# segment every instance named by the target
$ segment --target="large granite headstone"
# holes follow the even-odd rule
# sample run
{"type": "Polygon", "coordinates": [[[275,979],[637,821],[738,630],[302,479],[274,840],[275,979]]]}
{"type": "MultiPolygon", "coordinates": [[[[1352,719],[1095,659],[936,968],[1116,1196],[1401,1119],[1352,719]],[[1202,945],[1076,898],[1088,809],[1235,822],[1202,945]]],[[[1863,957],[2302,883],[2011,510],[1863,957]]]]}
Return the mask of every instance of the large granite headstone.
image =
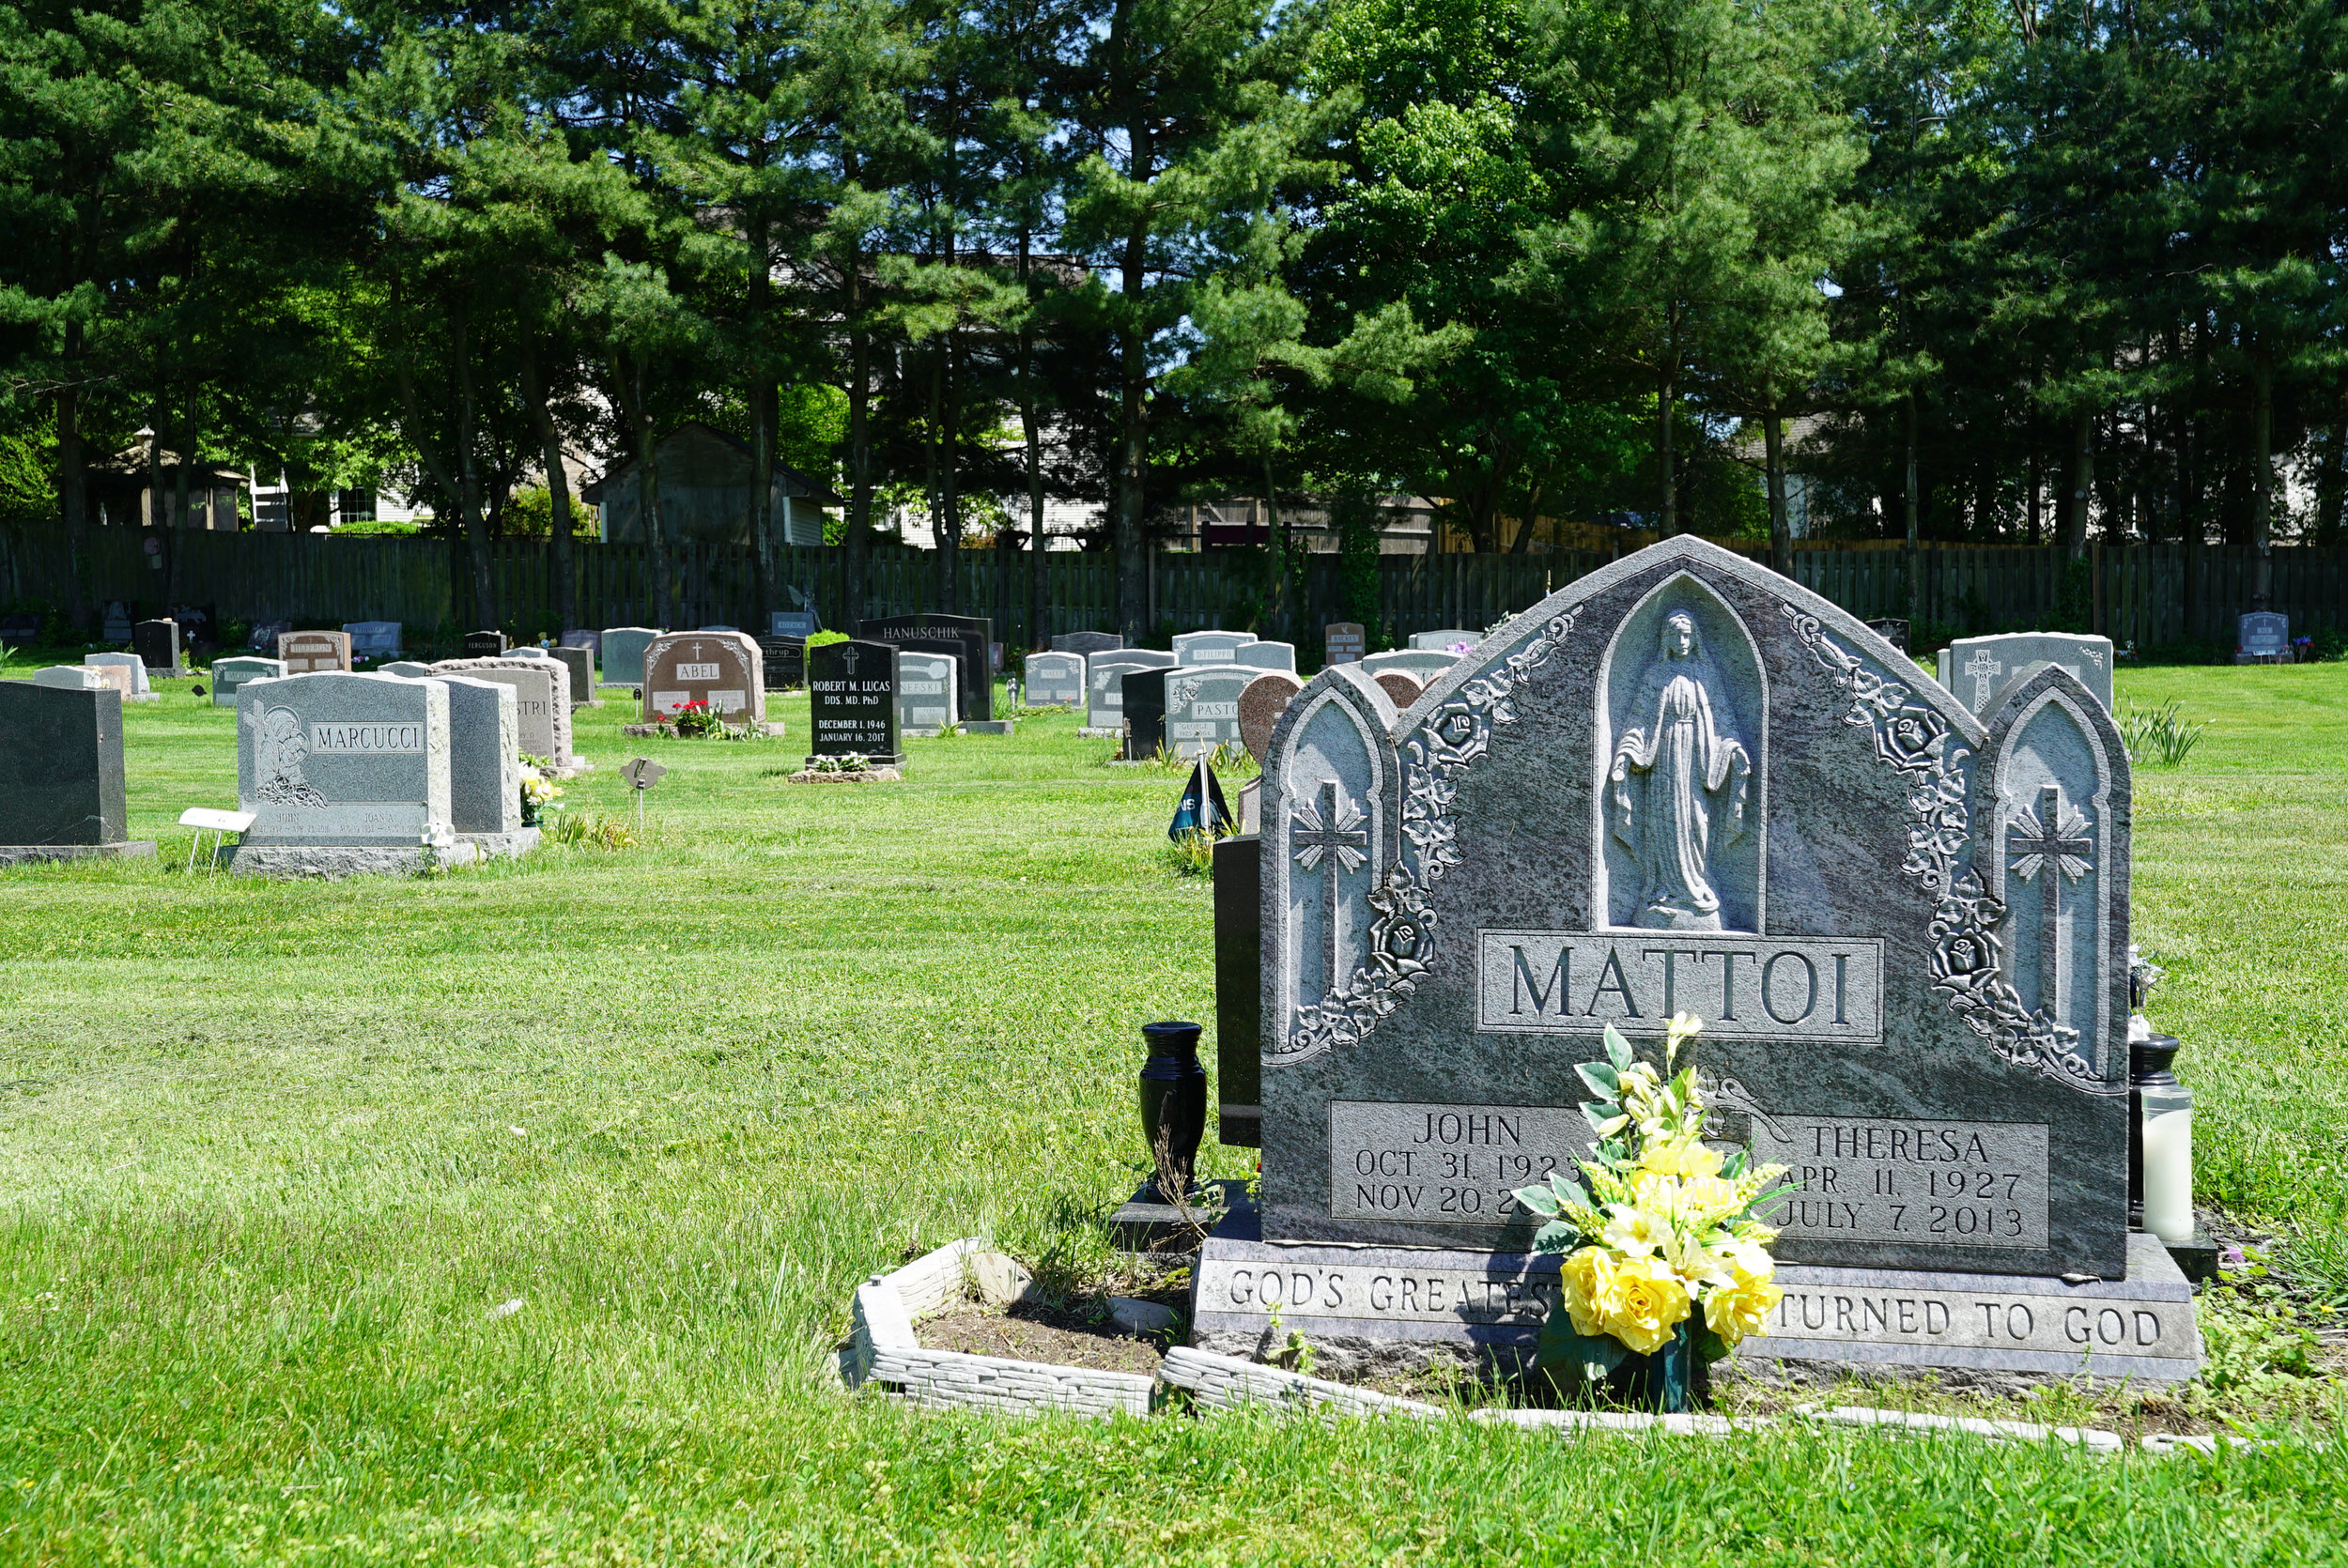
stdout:
{"type": "Polygon", "coordinates": [[[1209,756],[1218,746],[1242,746],[1241,696],[1263,671],[1249,666],[1236,665],[1200,669],[1177,669],[1165,676],[1165,738],[1167,750],[1194,759],[1209,756]]]}
{"type": "Polygon", "coordinates": [[[876,766],[898,766],[904,759],[897,730],[896,668],[900,651],[888,643],[850,639],[813,646],[808,653],[811,729],[810,766],[824,757],[865,756],[876,766]]]}
{"type": "Polygon", "coordinates": [[[1460,655],[1473,650],[1482,639],[1483,634],[1461,628],[1448,628],[1413,634],[1408,639],[1408,649],[1438,652],[1460,655]]]}
{"type": "Polygon", "coordinates": [[[234,874],[332,877],[371,872],[411,873],[433,864],[461,864],[478,858],[475,847],[456,838],[451,819],[448,687],[444,682],[370,673],[327,672],[249,681],[238,691],[239,808],[255,814],[255,824],[221,857],[234,874]]]}
{"type": "Polygon", "coordinates": [[[39,682],[0,681],[0,865],[39,860],[154,854],[155,843],[127,839],[127,803],[121,693],[105,685],[57,686],[39,682]]]}
{"type": "Polygon", "coordinates": [[[213,706],[235,707],[235,693],[245,683],[253,679],[283,678],[287,672],[282,660],[244,655],[217,658],[211,667],[213,706]]]}
{"type": "Polygon", "coordinates": [[[1126,669],[1119,672],[1120,704],[1124,728],[1120,759],[1129,761],[1147,761],[1170,748],[1166,731],[1167,678],[1174,672],[1171,667],[1126,669]]]}
{"type": "Polygon", "coordinates": [[[993,721],[992,623],[989,619],[927,613],[858,622],[857,636],[859,639],[890,643],[907,651],[949,653],[958,661],[958,714],[961,721],[993,721]]]}
{"type": "Polygon", "coordinates": [[[2033,632],[1956,639],[1936,654],[1939,683],[1955,694],[1976,715],[1985,716],[2012,690],[2050,664],[2063,668],[2083,684],[2109,712],[2113,705],[2113,647],[2109,639],[2099,636],[2033,632]]]}
{"type": "Polygon", "coordinates": [[[2162,1249],[2130,1244],[2126,1212],[2130,762],[2106,705],[2060,665],[2041,669],[1980,717],[1852,617],[1765,567],[1683,535],[1583,576],[1511,622],[1429,686],[1407,722],[1361,666],[1326,669],[1290,704],[1267,757],[1261,807],[1261,1234],[1236,1218],[1202,1251],[1193,1324],[1210,1349],[1252,1344],[1273,1309],[1333,1358],[1408,1345],[1522,1352],[1555,1292],[1554,1259],[1526,1255],[1532,1222],[1510,1194],[1588,1146],[1576,1070],[1612,1023],[1650,1054],[1675,1011],[1707,1021],[1694,1051],[1722,1139],[1792,1168],[1775,1220],[1786,1300],[1745,1356],[2177,1378],[2199,1363],[2189,1289],[2162,1249]]]}
{"type": "Polygon", "coordinates": [[[900,649],[896,670],[896,691],[901,735],[935,738],[955,728],[960,721],[958,707],[959,686],[957,664],[952,655],[900,649]]]}
{"type": "Polygon", "coordinates": [[[663,634],[657,629],[642,627],[613,627],[602,629],[599,638],[602,684],[633,687],[641,684],[643,678],[643,653],[652,641],[663,634]]]}
{"type": "Polygon", "coordinates": [[[1329,665],[1360,662],[1367,654],[1367,635],[1365,626],[1358,623],[1334,623],[1324,626],[1324,663],[1329,665]]]}
{"type": "Polygon", "coordinates": [[[1295,671],[1296,667],[1296,651],[1293,644],[1275,640],[1259,639],[1240,646],[1232,652],[1232,663],[1263,670],[1295,671]]]}
{"type": "Polygon", "coordinates": [[[1052,652],[1073,653],[1085,657],[1103,653],[1120,651],[1124,646],[1122,636],[1096,631],[1080,631],[1055,635],[1050,645],[1052,652]]]}
{"type": "MultiPolygon", "coordinates": [[[[537,846],[541,829],[523,826],[520,796],[521,755],[528,751],[519,735],[517,685],[462,674],[428,670],[420,677],[439,682],[448,690],[451,825],[457,836],[474,844],[483,855],[519,855],[537,846]]],[[[424,669],[401,663],[402,670],[424,669]]]]}
{"type": "Polygon", "coordinates": [[[764,658],[754,638],[737,631],[695,631],[664,634],[648,644],[643,653],[642,721],[650,724],[672,715],[689,703],[702,703],[734,726],[762,724],[765,721],[764,658]]]}
{"type": "Polygon", "coordinates": [[[1089,655],[1087,659],[1087,713],[1082,734],[1120,737],[1124,736],[1122,681],[1132,671],[1172,668],[1176,660],[1171,653],[1150,650],[1119,650],[1089,655]]]}
{"type": "Polygon", "coordinates": [[[1030,706],[1081,706],[1085,700],[1086,660],[1078,653],[1059,652],[1044,652],[1027,654],[1023,665],[1027,683],[1026,700],[1030,706]]]}
{"type": "Polygon", "coordinates": [[[2236,663],[2273,663],[2293,661],[2288,617],[2278,612],[2262,611],[2244,614],[2238,618],[2236,663]]]}
{"type": "Polygon", "coordinates": [[[132,631],[132,650],[152,674],[169,678],[184,677],[188,672],[183,663],[179,626],[176,621],[166,619],[138,622],[132,631]]]}
{"type": "Polygon", "coordinates": [[[1236,649],[1258,640],[1253,633],[1220,630],[1203,630],[1177,635],[1172,638],[1172,652],[1178,664],[1185,666],[1209,666],[1233,663],[1236,649]]]}
{"type": "Polygon", "coordinates": [[[431,668],[434,675],[457,675],[507,686],[515,690],[517,746],[522,754],[547,759],[556,772],[564,776],[592,770],[573,750],[572,705],[567,667],[537,651],[539,657],[512,656],[437,661],[431,668]]]}
{"type": "Polygon", "coordinates": [[[287,675],[328,672],[349,672],[351,666],[351,640],[348,633],[338,631],[301,631],[282,633],[276,640],[277,659],[285,665],[287,675]]]}
{"type": "Polygon", "coordinates": [[[757,638],[762,657],[763,683],[767,692],[796,689],[804,685],[806,678],[806,643],[805,638],[785,634],[772,634],[757,638]]]}
{"type": "Polygon", "coordinates": [[[128,697],[131,701],[152,701],[157,700],[144,659],[136,653],[100,652],[86,654],[84,662],[94,667],[114,667],[123,670],[129,686],[128,697]]]}

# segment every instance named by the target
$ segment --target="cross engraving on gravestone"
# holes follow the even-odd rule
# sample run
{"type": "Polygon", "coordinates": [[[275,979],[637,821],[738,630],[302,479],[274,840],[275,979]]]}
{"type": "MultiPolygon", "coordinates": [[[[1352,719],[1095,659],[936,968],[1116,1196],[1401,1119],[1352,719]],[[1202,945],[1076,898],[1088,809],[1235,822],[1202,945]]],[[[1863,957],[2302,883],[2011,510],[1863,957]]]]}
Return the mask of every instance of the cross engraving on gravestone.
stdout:
{"type": "Polygon", "coordinates": [[[2003,665],[1985,649],[1976,652],[1964,666],[1964,674],[1972,681],[1971,703],[1977,712],[1985,709],[1995,686],[1996,678],[2003,673],[2003,665]]]}
{"type": "Polygon", "coordinates": [[[2039,810],[2021,809],[2009,830],[2007,842],[2014,874],[2028,884],[2036,878],[2040,889],[2039,961],[2037,1000],[2041,1010],[2053,1017],[2059,1010],[2062,994],[2060,957],[2062,946],[2061,888],[2065,878],[2075,884],[2092,869],[2094,842],[2085,836],[2086,818],[2063,802],[2060,786],[2050,783],[2041,788],[2039,810]]]}
{"type": "Polygon", "coordinates": [[[1289,850],[1297,866],[1309,874],[1317,872],[1321,887],[1321,942],[1315,955],[1321,958],[1326,986],[1335,989],[1349,951],[1341,927],[1346,908],[1340,893],[1340,873],[1359,870],[1367,863],[1368,838],[1363,815],[1336,780],[1322,784],[1319,809],[1301,802],[1295,807],[1289,837],[1289,850]]]}

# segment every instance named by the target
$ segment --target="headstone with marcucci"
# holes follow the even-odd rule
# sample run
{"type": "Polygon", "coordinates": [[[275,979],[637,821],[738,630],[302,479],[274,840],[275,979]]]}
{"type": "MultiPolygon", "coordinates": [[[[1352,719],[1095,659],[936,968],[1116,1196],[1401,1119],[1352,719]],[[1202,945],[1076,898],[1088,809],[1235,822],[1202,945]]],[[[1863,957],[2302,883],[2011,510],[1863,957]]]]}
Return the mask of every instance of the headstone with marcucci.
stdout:
{"type": "Polygon", "coordinates": [[[957,668],[952,655],[901,649],[897,662],[896,687],[900,733],[906,736],[935,737],[955,728],[959,721],[957,668]]]}
{"type": "Polygon", "coordinates": [[[1229,664],[1234,662],[1236,650],[1244,645],[1258,640],[1253,633],[1221,630],[1203,630],[1176,635],[1172,639],[1172,651],[1178,664],[1192,667],[1229,664]]]}
{"type": "Polygon", "coordinates": [[[1165,686],[1166,705],[1165,728],[1167,748],[1185,757],[1204,758],[1220,746],[1239,747],[1244,742],[1240,723],[1242,695],[1261,671],[1249,666],[1236,666],[1177,670],[1168,674],[1165,686]]]}
{"type": "Polygon", "coordinates": [[[239,655],[216,659],[211,668],[213,706],[235,707],[235,693],[245,683],[252,680],[282,678],[287,673],[283,660],[239,655]]]}
{"type": "Polygon", "coordinates": [[[602,684],[634,687],[641,684],[643,677],[643,653],[652,641],[663,634],[657,629],[643,627],[611,627],[603,629],[599,636],[602,684]]]}
{"type": "Polygon", "coordinates": [[[1324,626],[1324,664],[1339,664],[1360,662],[1367,654],[1367,635],[1365,625],[1357,623],[1334,623],[1324,626]]]}
{"type": "Polygon", "coordinates": [[[169,678],[184,676],[188,672],[183,663],[179,629],[177,622],[166,619],[139,622],[134,625],[132,636],[133,652],[152,673],[169,678]]]}
{"type": "Polygon", "coordinates": [[[814,646],[808,651],[811,747],[809,765],[827,757],[864,756],[875,766],[899,766],[904,761],[897,730],[896,666],[899,651],[888,643],[851,639],[814,646]]]}
{"type": "Polygon", "coordinates": [[[963,721],[993,721],[993,681],[990,648],[993,633],[990,619],[926,613],[859,622],[856,635],[859,639],[888,642],[909,652],[944,653],[956,658],[958,666],[958,718],[963,721]]]}
{"type": "Polygon", "coordinates": [[[762,657],[764,685],[768,692],[796,689],[804,685],[806,678],[806,642],[803,638],[783,634],[774,634],[757,638],[762,657]]]}
{"type": "Polygon", "coordinates": [[[2238,617],[2236,663],[2293,662],[2288,617],[2278,612],[2257,610],[2238,617]]]}
{"type": "Polygon", "coordinates": [[[124,669],[129,682],[129,692],[133,700],[151,699],[154,694],[145,661],[135,653],[99,652],[85,655],[85,663],[94,666],[111,666],[124,669]]]}
{"type": "Polygon", "coordinates": [[[121,694],[109,686],[57,687],[41,682],[0,681],[0,864],[100,856],[153,855],[154,842],[128,840],[121,694]]]}
{"type": "Polygon", "coordinates": [[[1085,657],[1103,653],[1120,651],[1125,647],[1121,636],[1099,631],[1080,631],[1055,635],[1051,640],[1051,652],[1074,653],[1085,657]]]}
{"type": "Polygon", "coordinates": [[[255,823],[224,857],[233,874],[334,877],[371,872],[402,873],[476,859],[474,847],[456,838],[451,819],[448,687],[440,680],[411,680],[377,673],[325,672],[248,682],[238,691],[239,808],[255,814],[255,823]]]}
{"type": "Polygon", "coordinates": [[[1087,711],[1084,730],[1097,735],[1123,736],[1122,680],[1131,671],[1172,668],[1175,662],[1173,654],[1152,650],[1117,650],[1087,656],[1087,711]]]}
{"type": "Polygon", "coordinates": [[[1120,672],[1120,709],[1123,724],[1122,761],[1145,761],[1170,748],[1166,728],[1167,682],[1175,669],[1160,667],[1127,669],[1120,672]]]}
{"type": "Polygon", "coordinates": [[[1293,672],[1296,668],[1296,651],[1293,644],[1275,640],[1260,639],[1239,646],[1233,651],[1232,663],[1259,669],[1293,672]]]}
{"type": "Polygon", "coordinates": [[[1484,634],[1461,628],[1448,628],[1413,634],[1408,639],[1409,649],[1434,651],[1461,655],[1475,647],[1482,639],[1484,634]]]}
{"type": "Polygon", "coordinates": [[[2050,664],[2065,669],[2093,693],[2109,712],[2113,706],[2113,648],[2109,639],[2099,636],[2034,632],[1956,639],[1936,654],[1939,684],[1957,695],[1977,716],[1986,716],[2008,693],[2050,664]]]}
{"type": "Polygon", "coordinates": [[[442,660],[431,666],[434,676],[462,676],[511,687],[515,693],[517,746],[522,754],[547,759],[559,773],[588,771],[574,751],[568,668],[550,658],[506,657],[442,660]]]}
{"type": "Polygon", "coordinates": [[[643,653],[642,721],[650,724],[670,716],[689,704],[702,703],[726,722],[736,726],[763,724],[765,719],[764,660],[754,638],[740,632],[692,631],[665,634],[650,642],[643,653]]]}
{"type": "Polygon", "coordinates": [[[301,631],[282,633],[276,640],[276,658],[285,665],[288,675],[328,672],[348,672],[351,668],[350,636],[342,631],[301,631]]]}
{"type": "Polygon", "coordinates": [[[1043,652],[1027,654],[1023,665],[1027,683],[1026,700],[1029,706],[1081,706],[1085,699],[1085,657],[1073,653],[1043,652]]]}
{"type": "Polygon", "coordinates": [[[1691,1051],[1719,1139],[1791,1171],[1773,1215],[1784,1297],[1744,1357],[2176,1379],[2199,1365],[2189,1287],[2156,1240],[2129,1238],[2126,1206],[2130,761],[2108,708],[2064,668],[2042,668],[1979,717],[1850,615],[1759,564],[1682,535],[1580,577],[1506,624],[1431,684],[1406,718],[1357,666],[1326,669],[1288,708],[1266,760],[1261,811],[1261,1232],[1236,1221],[1205,1245],[1196,1274],[1195,1344],[1230,1349],[1279,1311],[1334,1365],[1382,1347],[1527,1350],[1558,1287],[1512,1192],[1588,1148],[1578,1073],[1611,1024],[1651,1058],[1673,1013],[1707,1021],[1691,1051]]]}
{"type": "Polygon", "coordinates": [[[1279,719],[1304,684],[1294,675],[1278,671],[1269,671],[1254,677],[1243,690],[1238,706],[1242,744],[1260,767],[1279,719]]]}
{"type": "Polygon", "coordinates": [[[380,661],[398,658],[402,653],[403,623],[384,621],[367,621],[344,624],[342,630],[348,637],[352,659],[380,661]]]}
{"type": "Polygon", "coordinates": [[[467,633],[461,642],[462,657],[469,659],[503,657],[511,649],[510,639],[502,630],[487,629],[467,633]]]}

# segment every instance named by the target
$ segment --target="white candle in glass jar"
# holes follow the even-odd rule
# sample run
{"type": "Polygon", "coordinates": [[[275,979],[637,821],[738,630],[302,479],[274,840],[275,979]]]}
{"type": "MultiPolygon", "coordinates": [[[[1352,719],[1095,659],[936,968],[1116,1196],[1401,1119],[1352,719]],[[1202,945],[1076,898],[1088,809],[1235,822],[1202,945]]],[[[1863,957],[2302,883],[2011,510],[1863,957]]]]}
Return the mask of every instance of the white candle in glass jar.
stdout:
{"type": "Polygon", "coordinates": [[[2143,1127],[2143,1219],[2145,1228],[2165,1241],[2181,1243],[2190,1239],[2195,1229],[2192,1203],[2192,1112],[2189,1098],[2181,1108],[2157,1108],[2155,1097],[2148,1094],[2143,1127]]]}

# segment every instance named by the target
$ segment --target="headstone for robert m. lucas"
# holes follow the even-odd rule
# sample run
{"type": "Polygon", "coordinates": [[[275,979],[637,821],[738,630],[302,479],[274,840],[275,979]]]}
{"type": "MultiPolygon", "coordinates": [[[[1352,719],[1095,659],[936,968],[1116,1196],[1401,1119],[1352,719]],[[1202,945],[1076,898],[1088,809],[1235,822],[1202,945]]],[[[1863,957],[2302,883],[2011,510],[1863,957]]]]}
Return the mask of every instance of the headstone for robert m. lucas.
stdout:
{"type": "Polygon", "coordinates": [[[121,694],[107,686],[62,687],[40,682],[0,681],[0,864],[100,856],[153,855],[155,842],[128,840],[121,694]]]}
{"type": "Polygon", "coordinates": [[[2113,704],[2112,643],[2098,636],[2033,632],[1956,639],[1936,654],[1939,683],[1959,697],[1977,716],[1986,716],[2008,693],[2050,664],[2065,669],[2090,690],[2109,712],[2113,704]]]}
{"type": "Polygon", "coordinates": [[[1123,728],[1121,760],[1129,761],[1148,761],[1169,747],[1166,730],[1167,681],[1174,669],[1162,667],[1124,670],[1120,677],[1123,728]]]}
{"type": "Polygon", "coordinates": [[[1073,653],[1086,657],[1098,653],[1123,650],[1122,636],[1096,631],[1079,631],[1055,635],[1051,641],[1051,652],[1073,653]]]}
{"type": "Polygon", "coordinates": [[[604,684],[638,686],[643,680],[643,653],[652,641],[663,634],[656,629],[641,627],[603,628],[600,637],[601,677],[604,684]]]}
{"type": "Polygon", "coordinates": [[[249,680],[281,678],[287,673],[282,660],[241,655],[216,659],[211,668],[213,706],[235,707],[235,692],[249,680]]]}
{"type": "Polygon", "coordinates": [[[952,655],[900,649],[897,664],[897,698],[901,735],[935,737],[955,727],[959,721],[957,671],[952,655]]]}
{"type": "Polygon", "coordinates": [[[2236,663],[2293,662],[2288,617],[2278,612],[2263,611],[2244,614],[2238,618],[2236,663]]]}
{"type": "Polygon", "coordinates": [[[1434,651],[1461,655],[1471,650],[1482,640],[1483,634],[1460,628],[1450,628],[1413,634],[1408,639],[1409,649],[1434,651]]]}
{"type": "Polygon", "coordinates": [[[184,677],[188,672],[182,663],[179,629],[177,622],[165,619],[140,622],[134,625],[132,635],[133,652],[152,673],[170,678],[184,677]]]}
{"type": "Polygon", "coordinates": [[[1244,743],[1241,727],[1241,696],[1263,671],[1251,667],[1236,666],[1169,671],[1165,683],[1165,722],[1166,748],[1188,758],[1204,758],[1223,745],[1237,748],[1244,743]]]}
{"type": "Polygon", "coordinates": [[[507,657],[443,660],[432,665],[433,674],[461,676],[511,687],[515,691],[517,743],[521,753],[547,759],[557,773],[567,775],[591,770],[574,752],[568,668],[551,658],[507,657]]]}
{"type": "Polygon", "coordinates": [[[541,829],[522,825],[519,757],[530,751],[520,736],[517,685],[449,672],[432,676],[447,688],[450,735],[450,812],[454,832],[475,844],[484,855],[519,855],[537,846],[541,829]]]}
{"type": "Polygon", "coordinates": [[[898,766],[904,760],[897,731],[896,668],[899,651],[888,643],[851,639],[811,647],[808,652],[811,744],[809,765],[826,757],[865,756],[876,766],[898,766]]]}
{"type": "Polygon", "coordinates": [[[1334,623],[1324,626],[1324,663],[1330,665],[1358,662],[1367,654],[1367,637],[1365,625],[1357,623],[1334,623]]]}
{"type": "Polygon", "coordinates": [[[910,652],[943,653],[955,657],[958,667],[958,718],[962,721],[993,721],[993,683],[990,648],[993,623],[985,618],[924,613],[860,622],[856,634],[859,639],[888,642],[910,652]]]}
{"type": "Polygon", "coordinates": [[[276,640],[277,659],[286,666],[287,675],[326,672],[348,672],[351,666],[350,638],[348,633],[338,631],[302,631],[282,633],[276,640]]]}
{"type": "Polygon", "coordinates": [[[403,651],[401,646],[403,623],[384,621],[368,621],[344,624],[342,631],[348,637],[351,658],[379,661],[398,658],[403,651]]]}
{"type": "Polygon", "coordinates": [[[1176,661],[1171,653],[1151,650],[1119,650],[1089,655],[1087,659],[1087,715],[1082,733],[1123,737],[1123,679],[1133,671],[1171,668],[1176,661]]]}
{"type": "Polygon", "coordinates": [[[1240,694],[1239,715],[1242,745],[1260,767],[1279,719],[1304,684],[1293,674],[1270,670],[1253,678],[1240,694]]]}
{"type": "Polygon", "coordinates": [[[732,725],[763,724],[765,718],[764,659],[754,638],[745,633],[696,631],[663,634],[645,648],[642,718],[647,724],[671,715],[691,703],[701,703],[732,725]]]}
{"type": "Polygon", "coordinates": [[[1172,650],[1177,663],[1183,666],[1209,666],[1233,663],[1236,650],[1243,645],[1258,640],[1253,633],[1220,630],[1205,630],[1176,635],[1172,639],[1172,650]]]}
{"type": "Polygon", "coordinates": [[[469,659],[502,657],[510,651],[511,643],[503,630],[488,629],[468,633],[461,641],[462,656],[469,659]]]}
{"type": "Polygon", "coordinates": [[[776,634],[757,638],[762,656],[764,685],[769,691],[795,689],[804,685],[806,677],[805,638],[787,635],[776,634]]]}
{"type": "Polygon", "coordinates": [[[119,668],[124,670],[128,681],[130,699],[136,701],[151,701],[156,699],[144,659],[135,653],[101,652],[86,654],[85,662],[92,666],[119,668]]]}
{"type": "Polygon", "coordinates": [[[2130,762],[2109,710],[2060,665],[2041,669],[1979,718],[1847,614],[1768,568],[1682,535],[1579,578],[1512,621],[1428,689],[1406,721],[1358,666],[1327,669],[1289,707],[1266,761],[1262,794],[1261,1235],[1237,1217],[1201,1251],[1194,1327],[1208,1349],[1255,1343],[1274,1308],[1334,1366],[1380,1346],[1453,1355],[1527,1349],[1555,1292],[1555,1258],[1527,1255],[1533,1222],[1511,1194],[1589,1146],[1576,1067],[1611,1023],[1651,1058],[1674,1012],[1707,1021],[1692,1051],[1722,1139],[1791,1169],[1775,1218],[1784,1299],[1742,1356],[2176,1379],[2199,1364],[2189,1288],[2156,1240],[2130,1241],[2126,1210],[2130,762]]]}
{"type": "Polygon", "coordinates": [[[336,671],[247,682],[239,693],[239,807],[255,815],[255,823],[223,857],[233,873],[282,876],[339,876],[372,872],[412,873],[429,863],[458,864],[477,858],[473,846],[456,838],[451,819],[448,691],[446,682],[336,671]]]}
{"type": "Polygon", "coordinates": [[[1079,706],[1085,701],[1086,661],[1081,655],[1071,653],[1046,652],[1027,654],[1024,664],[1027,684],[1026,699],[1030,706],[1079,706]]]}

